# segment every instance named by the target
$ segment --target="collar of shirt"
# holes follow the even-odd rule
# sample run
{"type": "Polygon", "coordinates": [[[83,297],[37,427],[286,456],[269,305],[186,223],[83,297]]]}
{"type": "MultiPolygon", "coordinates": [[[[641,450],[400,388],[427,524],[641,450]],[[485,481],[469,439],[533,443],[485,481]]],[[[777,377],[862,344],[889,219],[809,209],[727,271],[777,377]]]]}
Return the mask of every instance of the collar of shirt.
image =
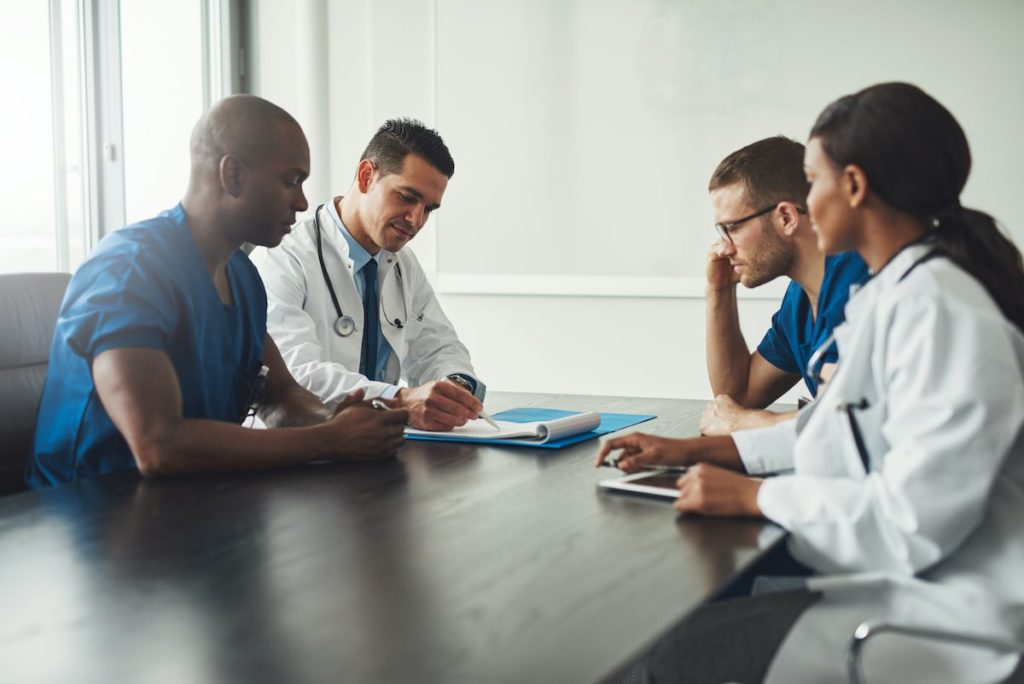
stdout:
{"type": "Polygon", "coordinates": [[[354,272],[358,272],[372,259],[376,260],[379,266],[381,256],[383,255],[384,250],[380,250],[377,255],[370,255],[368,251],[353,237],[343,223],[338,212],[336,202],[332,199],[328,204],[328,211],[330,216],[337,226],[349,247],[349,257],[353,260],[354,272]]]}
{"type": "Polygon", "coordinates": [[[869,279],[856,292],[856,297],[852,293],[845,310],[845,317],[847,321],[856,321],[870,309],[881,294],[893,290],[917,260],[923,257],[934,246],[929,243],[918,243],[909,245],[893,256],[889,262],[869,279]]]}
{"type": "Polygon", "coordinates": [[[865,289],[870,286],[872,290],[888,290],[896,286],[917,262],[936,246],[932,243],[923,241],[910,244],[904,247],[891,258],[878,272],[874,273],[866,284],[865,289]]]}

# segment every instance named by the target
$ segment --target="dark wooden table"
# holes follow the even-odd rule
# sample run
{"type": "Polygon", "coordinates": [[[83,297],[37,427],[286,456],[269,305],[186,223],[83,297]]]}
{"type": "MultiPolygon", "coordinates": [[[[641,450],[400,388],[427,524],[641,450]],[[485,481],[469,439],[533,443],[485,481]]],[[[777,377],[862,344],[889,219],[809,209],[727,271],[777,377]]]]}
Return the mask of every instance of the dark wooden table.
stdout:
{"type": "MultiPolygon", "coordinates": [[[[32,682],[593,682],[609,677],[781,538],[778,528],[749,520],[712,520],[677,516],[668,503],[598,491],[596,482],[614,471],[590,467],[599,443],[595,440],[559,451],[408,442],[397,459],[381,463],[312,465],[266,472],[158,481],[118,475],[0,499],[0,682],[32,682]]],[[[492,410],[524,405],[659,414],[643,430],[672,435],[692,434],[704,402],[558,395],[494,394],[487,402],[492,410]]]]}

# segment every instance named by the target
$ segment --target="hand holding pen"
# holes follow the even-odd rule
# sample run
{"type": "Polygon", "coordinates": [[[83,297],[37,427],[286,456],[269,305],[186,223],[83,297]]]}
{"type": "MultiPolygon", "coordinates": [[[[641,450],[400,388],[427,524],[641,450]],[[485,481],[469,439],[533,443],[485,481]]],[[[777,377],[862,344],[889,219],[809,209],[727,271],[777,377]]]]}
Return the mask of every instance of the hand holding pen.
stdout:
{"type": "MultiPolygon", "coordinates": [[[[479,418],[484,420],[500,432],[501,428],[497,423],[486,411],[482,410],[479,413],[479,418]]],[[[373,399],[370,403],[373,408],[380,410],[393,410],[393,408],[380,399],[373,399]]]]}
{"type": "Polygon", "coordinates": [[[417,429],[441,432],[449,431],[479,417],[483,407],[482,403],[468,390],[446,378],[429,382],[417,387],[401,387],[395,396],[396,404],[410,411],[410,425],[417,429]]]}
{"type": "Polygon", "coordinates": [[[484,420],[500,432],[501,428],[495,420],[485,411],[481,409],[479,413],[479,417],[484,420]]]}
{"type": "Polygon", "coordinates": [[[595,467],[612,466],[629,473],[637,472],[647,469],[651,466],[688,466],[691,462],[685,449],[680,448],[685,441],[637,432],[609,439],[604,442],[595,460],[595,467]]]}

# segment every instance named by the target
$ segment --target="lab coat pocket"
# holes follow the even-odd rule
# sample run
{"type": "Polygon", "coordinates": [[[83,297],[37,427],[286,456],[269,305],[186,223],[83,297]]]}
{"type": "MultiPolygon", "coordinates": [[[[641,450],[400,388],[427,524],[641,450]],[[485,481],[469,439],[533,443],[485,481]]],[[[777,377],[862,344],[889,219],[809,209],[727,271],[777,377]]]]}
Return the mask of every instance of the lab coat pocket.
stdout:
{"type": "Polygon", "coordinates": [[[841,429],[844,459],[850,472],[865,475],[869,472],[881,469],[881,464],[878,460],[880,453],[879,435],[881,424],[881,417],[884,412],[881,404],[874,396],[863,396],[842,399],[836,402],[835,409],[841,429]]]}

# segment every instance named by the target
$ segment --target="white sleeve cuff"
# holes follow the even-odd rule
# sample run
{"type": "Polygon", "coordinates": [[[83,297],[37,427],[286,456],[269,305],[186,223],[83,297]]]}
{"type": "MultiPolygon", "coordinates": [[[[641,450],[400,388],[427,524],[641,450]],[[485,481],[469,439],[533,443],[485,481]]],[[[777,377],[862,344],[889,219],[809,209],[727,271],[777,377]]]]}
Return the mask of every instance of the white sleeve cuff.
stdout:
{"type": "Polygon", "coordinates": [[[784,476],[764,480],[759,488],[757,496],[757,505],[764,517],[788,530],[792,521],[786,503],[786,497],[792,494],[789,479],[784,476]]]}
{"type": "Polygon", "coordinates": [[[346,388],[341,389],[333,396],[323,399],[325,405],[333,411],[347,396],[361,388],[364,392],[364,400],[368,400],[376,398],[390,399],[394,398],[397,394],[399,387],[388,383],[376,381],[367,381],[361,376],[355,376],[360,378],[362,382],[346,388]]]}
{"type": "Polygon", "coordinates": [[[733,432],[732,437],[737,447],[742,463],[749,474],[764,474],[793,469],[793,450],[796,439],[796,419],[791,419],[766,427],[733,432]]]}
{"type": "Polygon", "coordinates": [[[388,385],[382,390],[378,396],[381,398],[389,400],[394,398],[397,394],[400,388],[396,385],[388,385]]]}

